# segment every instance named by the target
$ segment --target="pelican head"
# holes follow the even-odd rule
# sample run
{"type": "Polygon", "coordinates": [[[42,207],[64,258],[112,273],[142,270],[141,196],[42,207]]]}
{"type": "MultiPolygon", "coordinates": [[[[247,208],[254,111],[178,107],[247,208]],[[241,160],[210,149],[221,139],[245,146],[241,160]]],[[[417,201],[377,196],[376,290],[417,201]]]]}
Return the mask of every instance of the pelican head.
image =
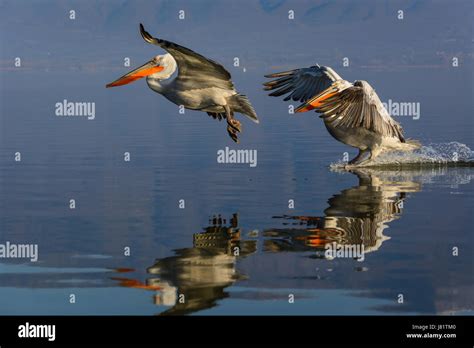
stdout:
{"type": "Polygon", "coordinates": [[[177,64],[173,57],[169,54],[162,55],[158,55],[146,63],[141,66],[122,76],[116,80],[106,85],[107,88],[125,85],[145,77],[148,79],[159,80],[164,80],[169,78],[176,70],[177,64]]]}

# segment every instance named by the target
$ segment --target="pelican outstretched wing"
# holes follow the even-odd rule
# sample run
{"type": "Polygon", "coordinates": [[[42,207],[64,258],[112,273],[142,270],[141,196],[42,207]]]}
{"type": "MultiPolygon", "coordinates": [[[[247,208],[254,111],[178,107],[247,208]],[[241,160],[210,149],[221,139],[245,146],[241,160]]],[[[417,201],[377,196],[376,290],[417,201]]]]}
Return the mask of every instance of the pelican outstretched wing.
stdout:
{"type": "Polygon", "coordinates": [[[180,84],[183,90],[198,89],[214,87],[225,89],[234,89],[230,73],[220,64],[197,53],[187,48],[172,42],[152,37],[144,28],[140,23],[140,32],[144,40],[149,43],[159,46],[171,54],[176,61],[178,66],[178,75],[174,82],[180,84]]]}
{"type": "Polygon", "coordinates": [[[317,112],[322,113],[321,117],[334,127],[348,127],[350,128],[361,127],[374,132],[383,136],[394,137],[398,138],[403,142],[405,141],[402,128],[399,123],[392,119],[384,107],[374,89],[366,82],[360,85],[353,85],[346,81],[341,81],[341,83],[336,83],[326,91],[305,103],[313,106],[317,112]]]}
{"type": "Polygon", "coordinates": [[[268,95],[272,96],[280,96],[285,94],[289,94],[284,99],[285,101],[290,100],[305,102],[326,89],[335,81],[342,79],[334,70],[329,67],[316,65],[308,68],[303,68],[266,75],[264,76],[268,78],[277,78],[264,84],[264,90],[275,90],[268,95]]]}

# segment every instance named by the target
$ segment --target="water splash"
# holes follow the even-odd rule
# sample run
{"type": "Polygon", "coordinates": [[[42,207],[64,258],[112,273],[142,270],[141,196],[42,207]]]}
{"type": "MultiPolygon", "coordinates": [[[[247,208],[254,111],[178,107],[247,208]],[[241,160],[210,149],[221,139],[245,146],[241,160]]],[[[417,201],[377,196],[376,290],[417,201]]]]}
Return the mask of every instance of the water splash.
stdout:
{"type": "MultiPolygon", "coordinates": [[[[391,152],[383,153],[374,160],[358,167],[399,166],[428,166],[432,165],[461,166],[474,166],[474,152],[467,145],[457,142],[450,142],[448,143],[428,144],[412,152],[391,152]]],[[[332,163],[330,167],[334,169],[344,167],[345,162],[339,161],[340,162],[332,163]]]]}

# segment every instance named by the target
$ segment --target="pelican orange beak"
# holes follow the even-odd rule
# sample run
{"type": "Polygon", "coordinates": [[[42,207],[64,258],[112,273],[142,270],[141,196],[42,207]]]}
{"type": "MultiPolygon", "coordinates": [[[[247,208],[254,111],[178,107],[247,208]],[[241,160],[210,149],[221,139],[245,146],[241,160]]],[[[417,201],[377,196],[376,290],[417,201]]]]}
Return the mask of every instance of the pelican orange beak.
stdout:
{"type": "Polygon", "coordinates": [[[323,105],[324,101],[340,92],[338,90],[334,91],[334,89],[330,87],[331,88],[329,88],[298,107],[295,111],[295,113],[307,112],[323,105]]]}
{"type": "Polygon", "coordinates": [[[148,62],[143,65],[124,75],[113,82],[106,85],[106,89],[107,88],[125,85],[147,76],[161,71],[165,68],[162,66],[158,65],[154,58],[148,62]]]}

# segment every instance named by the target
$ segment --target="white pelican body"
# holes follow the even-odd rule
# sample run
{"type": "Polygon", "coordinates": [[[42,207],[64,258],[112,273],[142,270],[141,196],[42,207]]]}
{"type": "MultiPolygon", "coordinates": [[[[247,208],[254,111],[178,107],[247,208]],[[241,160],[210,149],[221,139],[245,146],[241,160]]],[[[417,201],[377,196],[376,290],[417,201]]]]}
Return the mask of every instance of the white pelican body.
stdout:
{"type": "Polygon", "coordinates": [[[225,112],[224,106],[229,98],[233,96],[238,96],[236,89],[225,89],[217,87],[209,87],[184,90],[180,89],[180,84],[176,81],[177,73],[177,64],[173,57],[169,54],[164,54],[162,58],[170,68],[170,74],[165,76],[157,76],[151,75],[147,76],[146,81],[150,89],[162,95],[176,105],[184,105],[187,109],[198,110],[213,113],[217,112],[221,113],[225,112]]]}

